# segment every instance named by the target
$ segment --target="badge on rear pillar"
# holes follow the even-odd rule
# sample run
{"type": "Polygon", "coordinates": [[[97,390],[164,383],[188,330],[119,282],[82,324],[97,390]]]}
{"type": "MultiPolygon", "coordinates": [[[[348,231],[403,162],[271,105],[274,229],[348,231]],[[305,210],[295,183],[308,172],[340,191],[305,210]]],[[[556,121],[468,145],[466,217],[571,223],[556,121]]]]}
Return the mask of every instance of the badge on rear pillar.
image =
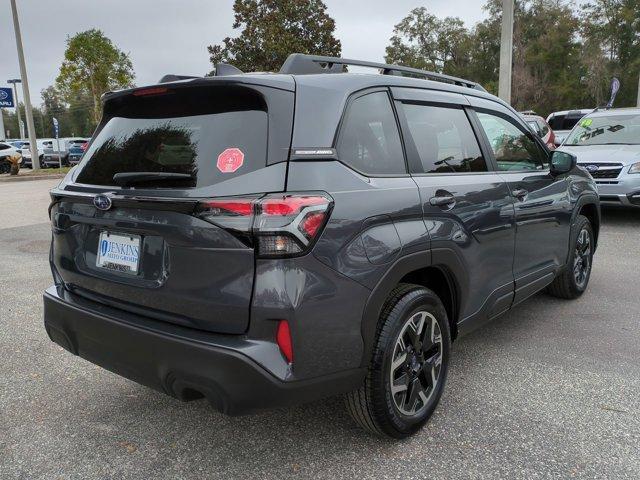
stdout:
{"type": "Polygon", "coordinates": [[[112,201],[111,200],[108,196],[101,194],[99,194],[94,197],[93,201],[94,205],[97,209],[105,211],[110,209],[112,205],[112,201]]]}

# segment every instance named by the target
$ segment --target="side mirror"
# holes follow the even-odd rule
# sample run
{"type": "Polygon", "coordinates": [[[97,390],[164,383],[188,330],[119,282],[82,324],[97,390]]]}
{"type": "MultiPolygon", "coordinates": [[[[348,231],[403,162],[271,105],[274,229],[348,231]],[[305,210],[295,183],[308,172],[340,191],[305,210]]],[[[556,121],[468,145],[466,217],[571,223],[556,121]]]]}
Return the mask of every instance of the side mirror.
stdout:
{"type": "Polygon", "coordinates": [[[577,164],[577,157],[573,154],[561,151],[554,150],[551,155],[551,164],[550,171],[552,175],[557,175],[564,174],[569,172],[575,168],[577,164]]]}

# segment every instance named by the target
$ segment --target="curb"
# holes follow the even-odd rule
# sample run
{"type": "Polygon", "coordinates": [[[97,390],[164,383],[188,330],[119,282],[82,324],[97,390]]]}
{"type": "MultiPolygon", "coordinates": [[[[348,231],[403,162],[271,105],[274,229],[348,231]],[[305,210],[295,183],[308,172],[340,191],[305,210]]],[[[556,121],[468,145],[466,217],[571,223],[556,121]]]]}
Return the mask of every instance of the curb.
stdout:
{"type": "Polygon", "coordinates": [[[5,182],[33,181],[37,180],[54,179],[60,179],[64,178],[67,174],[57,174],[35,175],[28,175],[30,174],[22,175],[19,174],[14,176],[0,176],[0,183],[5,182]]]}

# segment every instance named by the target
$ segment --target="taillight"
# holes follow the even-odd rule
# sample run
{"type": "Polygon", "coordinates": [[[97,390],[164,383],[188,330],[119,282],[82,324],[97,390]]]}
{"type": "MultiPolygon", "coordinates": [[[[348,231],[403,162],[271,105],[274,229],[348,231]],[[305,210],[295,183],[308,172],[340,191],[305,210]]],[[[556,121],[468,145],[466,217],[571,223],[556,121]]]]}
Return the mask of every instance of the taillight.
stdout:
{"type": "Polygon", "coordinates": [[[88,147],[89,144],[90,143],[86,142],[82,144],[81,145],[80,147],[82,151],[86,151],[88,147]]]}
{"type": "Polygon", "coordinates": [[[332,203],[331,199],[326,195],[284,194],[271,194],[258,198],[240,198],[236,197],[213,199],[199,203],[198,213],[200,217],[221,227],[249,237],[256,249],[258,256],[267,257],[293,256],[306,253],[321,233],[328,219],[332,203]]]}

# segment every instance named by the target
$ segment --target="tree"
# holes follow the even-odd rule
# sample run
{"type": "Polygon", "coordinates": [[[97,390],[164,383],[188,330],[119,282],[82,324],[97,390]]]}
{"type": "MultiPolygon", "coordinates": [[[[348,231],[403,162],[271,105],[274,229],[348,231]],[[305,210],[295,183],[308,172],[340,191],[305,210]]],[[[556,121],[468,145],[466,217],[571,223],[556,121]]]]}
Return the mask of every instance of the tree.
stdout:
{"type": "Polygon", "coordinates": [[[584,59],[590,61],[590,76],[591,88],[600,93],[604,90],[604,100],[599,104],[606,103],[609,95],[608,88],[613,75],[621,80],[621,88],[616,101],[616,106],[628,106],[635,105],[638,85],[638,75],[640,71],[640,0],[591,0],[583,5],[582,32],[586,48],[585,55],[590,55],[584,59]]]}
{"type": "MultiPolygon", "coordinates": [[[[514,14],[512,104],[517,110],[533,109],[542,114],[555,110],[594,106],[602,94],[602,70],[599,61],[590,56],[599,51],[595,42],[580,44],[581,20],[567,0],[516,0],[514,14]]],[[[438,19],[424,8],[416,8],[396,26],[387,49],[386,61],[471,79],[479,83],[492,93],[497,93],[502,12],[502,0],[487,0],[484,8],[489,17],[468,30],[459,18],[438,19]]],[[[591,0],[599,2],[640,2],[640,0],[591,0]]]]}
{"type": "Polygon", "coordinates": [[[469,61],[470,35],[461,19],[450,17],[441,20],[429,13],[425,7],[414,8],[394,29],[390,44],[386,49],[385,59],[387,63],[398,63],[422,69],[455,75],[461,75],[468,69],[469,61]]]}
{"type": "Polygon", "coordinates": [[[244,71],[277,71],[290,53],[301,53],[334,56],[341,55],[341,42],[334,37],[335,22],[326,12],[326,5],[320,0],[235,0],[233,8],[235,13],[234,29],[243,29],[237,38],[226,37],[223,41],[223,45],[208,46],[211,64],[215,65],[221,62],[230,63],[244,71]]]}
{"type": "Polygon", "coordinates": [[[67,38],[67,46],[64,58],[56,83],[57,88],[67,103],[71,103],[78,98],[83,96],[91,98],[93,105],[93,121],[99,122],[101,110],[100,98],[103,93],[116,89],[125,88],[133,86],[134,74],[132,63],[128,55],[120,50],[105,36],[101,30],[91,29],[67,38]]]}

